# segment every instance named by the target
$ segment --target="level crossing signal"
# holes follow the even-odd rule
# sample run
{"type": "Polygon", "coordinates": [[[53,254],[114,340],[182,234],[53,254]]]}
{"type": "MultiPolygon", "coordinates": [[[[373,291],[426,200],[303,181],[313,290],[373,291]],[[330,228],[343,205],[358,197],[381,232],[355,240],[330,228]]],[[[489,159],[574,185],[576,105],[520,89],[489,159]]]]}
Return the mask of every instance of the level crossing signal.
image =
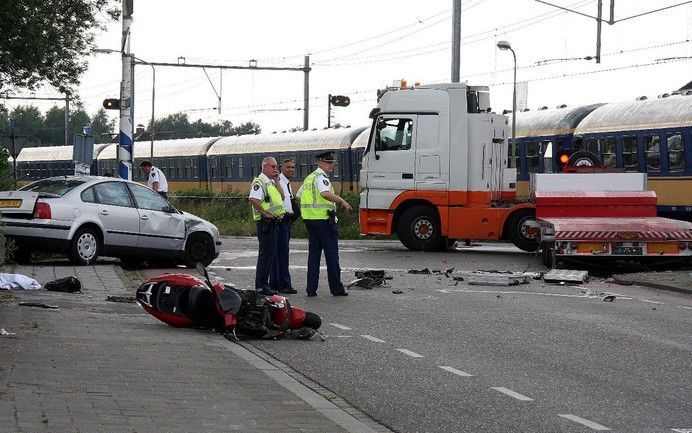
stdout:
{"type": "Polygon", "coordinates": [[[345,107],[349,105],[350,103],[350,98],[346,96],[338,95],[334,95],[330,97],[330,103],[334,106],[338,106],[345,107]]]}
{"type": "Polygon", "coordinates": [[[112,110],[120,109],[120,100],[116,98],[108,98],[103,100],[103,107],[106,109],[114,109],[112,110]]]}

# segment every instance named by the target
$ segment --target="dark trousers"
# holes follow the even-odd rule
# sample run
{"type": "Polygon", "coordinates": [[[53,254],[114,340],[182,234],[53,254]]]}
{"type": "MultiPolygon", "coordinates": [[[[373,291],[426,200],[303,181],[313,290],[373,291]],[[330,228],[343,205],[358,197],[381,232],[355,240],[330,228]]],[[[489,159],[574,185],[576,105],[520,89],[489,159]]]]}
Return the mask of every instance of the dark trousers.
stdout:
{"type": "Polygon", "coordinates": [[[268,282],[273,263],[275,260],[277,248],[277,225],[267,223],[262,220],[256,221],[257,236],[259,244],[259,249],[256,268],[255,288],[262,290],[269,290],[270,287],[268,282]]]}
{"type": "Polygon", "coordinates": [[[293,221],[289,218],[285,218],[282,222],[278,223],[277,232],[277,252],[270,278],[270,285],[273,290],[285,289],[292,288],[291,279],[289,269],[289,258],[290,252],[289,248],[293,221]]]}
{"type": "Polygon", "coordinates": [[[330,291],[332,294],[344,291],[344,287],[341,281],[341,271],[339,263],[338,248],[338,224],[329,224],[328,220],[304,220],[309,233],[309,253],[308,258],[307,293],[316,293],[318,287],[319,279],[321,256],[323,250],[324,252],[327,268],[327,272],[330,291]]]}

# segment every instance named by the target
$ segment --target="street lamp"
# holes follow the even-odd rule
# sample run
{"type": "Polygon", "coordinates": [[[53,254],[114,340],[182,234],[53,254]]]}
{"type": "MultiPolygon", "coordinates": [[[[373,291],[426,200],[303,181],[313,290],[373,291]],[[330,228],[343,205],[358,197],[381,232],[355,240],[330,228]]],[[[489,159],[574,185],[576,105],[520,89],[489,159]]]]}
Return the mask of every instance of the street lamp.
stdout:
{"type": "MultiPolygon", "coordinates": [[[[149,65],[152,69],[152,105],[151,110],[150,133],[150,150],[151,162],[154,166],[154,142],[155,130],[154,126],[155,118],[155,69],[154,65],[144,60],[137,57],[132,54],[129,55],[138,63],[149,65]]],[[[95,48],[90,51],[96,53],[123,53],[119,50],[95,48]]]]}
{"type": "Polygon", "coordinates": [[[514,64],[513,77],[513,88],[512,129],[512,153],[511,158],[514,160],[517,151],[516,146],[516,124],[517,98],[516,94],[517,88],[517,83],[516,74],[517,72],[516,55],[509,42],[507,41],[497,41],[497,47],[501,50],[510,50],[513,55],[514,64]]]}

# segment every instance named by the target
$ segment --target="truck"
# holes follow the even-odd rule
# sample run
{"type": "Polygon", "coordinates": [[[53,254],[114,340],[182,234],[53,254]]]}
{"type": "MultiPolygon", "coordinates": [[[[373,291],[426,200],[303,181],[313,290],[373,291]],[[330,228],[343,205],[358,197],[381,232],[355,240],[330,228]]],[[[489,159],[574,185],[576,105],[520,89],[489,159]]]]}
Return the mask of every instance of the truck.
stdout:
{"type": "Polygon", "coordinates": [[[491,112],[489,87],[468,85],[464,83],[449,83],[386,91],[380,94],[378,105],[369,113],[372,120],[369,143],[363,155],[360,176],[361,188],[359,218],[361,235],[397,235],[407,249],[432,251],[446,249],[461,240],[509,240],[524,251],[536,251],[539,246],[534,204],[528,200],[518,200],[516,193],[516,169],[507,167],[510,130],[507,117],[491,112]]]}

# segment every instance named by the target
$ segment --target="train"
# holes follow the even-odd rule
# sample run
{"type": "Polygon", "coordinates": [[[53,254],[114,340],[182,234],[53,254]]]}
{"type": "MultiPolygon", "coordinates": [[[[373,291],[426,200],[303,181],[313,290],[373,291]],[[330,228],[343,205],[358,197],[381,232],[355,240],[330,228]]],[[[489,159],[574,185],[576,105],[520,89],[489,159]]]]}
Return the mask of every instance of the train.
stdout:
{"type": "MultiPolygon", "coordinates": [[[[532,173],[556,172],[562,169],[557,157],[566,152],[571,154],[586,153],[596,158],[596,164],[612,170],[648,173],[649,188],[657,192],[659,212],[662,216],[692,221],[692,92],[653,99],[639,99],[625,102],[592,104],[573,107],[562,107],[516,112],[515,146],[508,142],[508,168],[516,168],[516,189],[518,197],[529,196],[532,173]]],[[[152,146],[154,164],[166,174],[170,191],[204,190],[219,193],[231,191],[246,192],[253,178],[261,171],[261,160],[270,154],[280,162],[288,156],[296,161],[296,177],[302,179],[316,168],[315,155],[326,150],[334,150],[337,162],[333,177],[336,192],[357,191],[362,157],[368,146],[371,128],[364,126],[283,133],[217,137],[202,137],[134,143],[133,181],[145,181],[138,167],[142,160],[152,160],[152,146]]],[[[26,147],[17,157],[18,178],[25,182],[56,175],[72,174],[72,146],[26,147]]],[[[91,173],[100,175],[117,174],[116,143],[95,145],[91,173]]]]}

